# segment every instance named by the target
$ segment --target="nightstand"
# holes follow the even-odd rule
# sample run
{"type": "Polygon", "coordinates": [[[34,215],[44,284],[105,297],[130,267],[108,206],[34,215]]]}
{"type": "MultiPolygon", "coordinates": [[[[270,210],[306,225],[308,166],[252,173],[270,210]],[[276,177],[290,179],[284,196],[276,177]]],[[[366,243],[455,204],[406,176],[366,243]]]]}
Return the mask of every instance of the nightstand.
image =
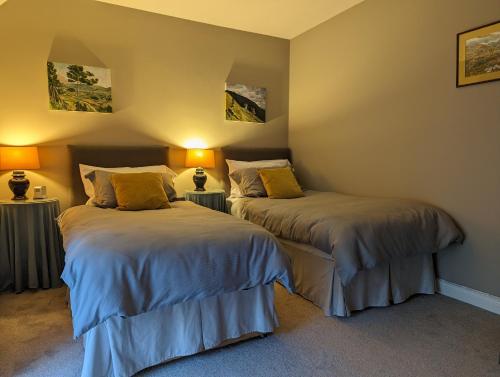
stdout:
{"type": "Polygon", "coordinates": [[[227,213],[226,199],[225,190],[208,190],[206,191],[187,191],[185,194],[185,199],[193,202],[199,205],[219,211],[227,213]]]}
{"type": "Polygon", "coordinates": [[[9,288],[18,293],[27,288],[49,288],[61,286],[60,276],[64,263],[64,254],[58,226],[56,220],[60,213],[60,207],[58,199],[44,199],[40,200],[16,200],[0,201],[0,291],[9,288]]]}

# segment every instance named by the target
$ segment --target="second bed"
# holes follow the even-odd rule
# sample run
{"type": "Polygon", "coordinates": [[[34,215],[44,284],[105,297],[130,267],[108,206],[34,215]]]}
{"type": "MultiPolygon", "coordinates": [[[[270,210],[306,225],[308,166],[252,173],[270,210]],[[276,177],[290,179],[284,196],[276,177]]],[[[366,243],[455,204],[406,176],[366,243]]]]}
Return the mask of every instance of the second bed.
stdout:
{"type": "MultiPolygon", "coordinates": [[[[234,216],[251,221],[266,228],[278,238],[291,259],[296,292],[320,307],[327,316],[350,316],[352,312],[370,307],[377,307],[400,303],[416,294],[431,294],[435,292],[435,277],[433,253],[463,240],[463,234],[450,216],[436,207],[417,201],[395,199],[365,198],[329,192],[305,191],[303,198],[289,199],[270,199],[266,197],[255,198],[231,196],[228,200],[230,211],[234,216]]],[[[276,159],[290,159],[290,151],[286,148],[266,150],[224,149],[224,157],[231,160],[252,161],[276,159]]]]}

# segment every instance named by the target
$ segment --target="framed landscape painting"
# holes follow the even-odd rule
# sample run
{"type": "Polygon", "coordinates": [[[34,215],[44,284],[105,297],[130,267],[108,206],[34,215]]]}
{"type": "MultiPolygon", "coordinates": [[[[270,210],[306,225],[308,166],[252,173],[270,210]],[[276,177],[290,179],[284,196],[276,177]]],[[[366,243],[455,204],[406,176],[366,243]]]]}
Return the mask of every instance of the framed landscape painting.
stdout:
{"type": "Polygon", "coordinates": [[[242,84],[234,84],[226,83],[225,95],[226,105],[225,114],[226,112],[226,120],[260,123],[266,123],[266,102],[267,92],[265,88],[252,87],[242,84]]]}
{"type": "Polygon", "coordinates": [[[500,80],[500,20],[493,23],[460,33],[457,36],[457,87],[498,80],[500,80]]]}
{"type": "Polygon", "coordinates": [[[111,74],[109,69],[100,67],[93,67],[80,65],[52,62],[47,62],[48,83],[49,95],[49,104],[51,110],[57,110],[91,112],[112,113],[111,74]]]}

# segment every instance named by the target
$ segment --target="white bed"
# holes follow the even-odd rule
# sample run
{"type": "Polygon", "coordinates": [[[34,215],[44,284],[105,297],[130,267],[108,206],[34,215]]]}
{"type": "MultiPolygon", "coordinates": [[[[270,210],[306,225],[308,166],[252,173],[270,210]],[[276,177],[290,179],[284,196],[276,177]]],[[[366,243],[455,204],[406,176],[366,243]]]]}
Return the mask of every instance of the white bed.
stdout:
{"type": "MultiPolygon", "coordinates": [[[[248,282],[232,288],[230,284],[218,287],[216,279],[231,279],[236,270],[245,276],[245,268],[251,271],[252,267],[238,267],[239,251],[221,253],[227,276],[215,271],[211,282],[206,271],[191,274],[183,256],[196,251],[201,259],[192,258],[199,271],[204,265],[217,271],[216,255],[222,236],[210,238],[209,250],[199,253],[205,241],[197,238],[197,229],[201,229],[203,224],[227,224],[245,228],[245,224],[228,223],[231,216],[206,209],[187,202],[177,202],[171,209],[118,214],[117,210],[96,208],[88,205],[78,206],[66,211],[59,220],[67,253],[64,278],[69,284],[75,337],[82,337],[85,351],[82,377],[130,376],[148,367],[184,356],[190,355],[262,334],[272,333],[279,323],[274,305],[274,279],[269,279],[269,274],[261,279],[249,278],[248,282]],[[163,263],[159,258],[150,263],[150,255],[155,256],[153,246],[162,252],[168,243],[159,237],[157,241],[149,243],[148,229],[157,234],[162,228],[169,229],[178,225],[178,229],[165,234],[164,238],[171,240],[186,230],[184,246],[193,241],[195,251],[185,248],[182,252],[176,252],[175,247],[170,251],[179,268],[163,263]],[[160,225],[153,220],[143,233],[125,240],[115,251],[114,231],[135,223],[144,225],[151,217],[164,222],[160,225]],[[153,286],[147,279],[148,274],[156,276],[175,276],[174,280],[185,275],[185,280],[178,291],[172,283],[166,288],[160,283],[153,286]],[[148,251],[144,260],[134,259],[136,254],[125,251],[131,243],[140,242],[140,236],[144,236],[144,249],[148,251]],[[195,281],[198,275],[201,282],[206,280],[211,287],[204,292],[198,288],[204,284],[195,281]],[[172,295],[171,303],[157,292],[162,289],[172,295]],[[123,223],[105,229],[113,217],[123,223]],[[196,287],[193,292],[176,297],[176,291],[190,292],[189,285],[196,287]],[[192,224],[192,213],[196,213],[200,223],[192,224]],[[167,218],[176,212],[180,217],[173,221],[167,218]],[[113,302],[112,311],[106,307],[108,301],[113,302]],[[191,223],[183,228],[178,222],[191,223]],[[89,313],[95,313],[95,318],[89,318],[89,313]],[[81,288],[83,280],[88,287],[81,288]],[[139,213],[151,212],[151,216],[139,213]],[[130,218],[122,221],[122,216],[130,218]]],[[[78,167],[80,163],[97,166],[113,167],[122,166],[143,166],[165,164],[168,149],[164,147],[93,147],[71,146],[74,204],[84,204],[88,199],[84,193],[78,167]]],[[[269,251],[261,249],[257,254],[249,255],[249,260],[258,260],[269,251]]],[[[251,232],[252,243],[261,236],[251,232]]],[[[128,231],[119,236],[127,239],[128,231]]],[[[262,258],[262,266],[269,264],[262,258]]],[[[290,280],[288,287],[292,289],[293,284],[290,280]]],[[[248,223],[247,227],[256,227],[248,223]]],[[[257,270],[266,270],[265,266],[257,270]]]]}
{"type": "Polygon", "coordinates": [[[227,200],[230,213],[236,217],[249,220],[264,227],[277,237],[291,260],[296,292],[321,308],[326,316],[350,316],[352,312],[371,307],[379,307],[401,303],[414,294],[433,294],[435,290],[435,274],[432,254],[454,243],[463,241],[463,234],[453,220],[444,211],[425,203],[401,199],[361,198],[335,193],[305,191],[304,197],[293,199],[270,199],[265,197],[252,176],[246,181],[253,185],[252,197],[243,197],[236,181],[231,178],[238,169],[257,168],[269,168],[287,166],[292,157],[289,148],[254,149],[224,148],[223,152],[227,162],[227,186],[231,188],[231,195],[227,200]]]}

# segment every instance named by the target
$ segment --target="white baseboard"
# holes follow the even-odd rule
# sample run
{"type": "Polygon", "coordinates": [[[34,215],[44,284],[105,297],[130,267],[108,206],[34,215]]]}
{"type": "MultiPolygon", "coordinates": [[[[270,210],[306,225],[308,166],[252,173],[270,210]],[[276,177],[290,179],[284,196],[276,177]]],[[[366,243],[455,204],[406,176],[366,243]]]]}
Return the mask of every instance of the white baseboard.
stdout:
{"type": "Polygon", "coordinates": [[[441,279],[437,279],[436,284],[437,288],[437,292],[441,294],[478,307],[497,314],[500,314],[500,297],[499,297],[463,286],[441,279]]]}

